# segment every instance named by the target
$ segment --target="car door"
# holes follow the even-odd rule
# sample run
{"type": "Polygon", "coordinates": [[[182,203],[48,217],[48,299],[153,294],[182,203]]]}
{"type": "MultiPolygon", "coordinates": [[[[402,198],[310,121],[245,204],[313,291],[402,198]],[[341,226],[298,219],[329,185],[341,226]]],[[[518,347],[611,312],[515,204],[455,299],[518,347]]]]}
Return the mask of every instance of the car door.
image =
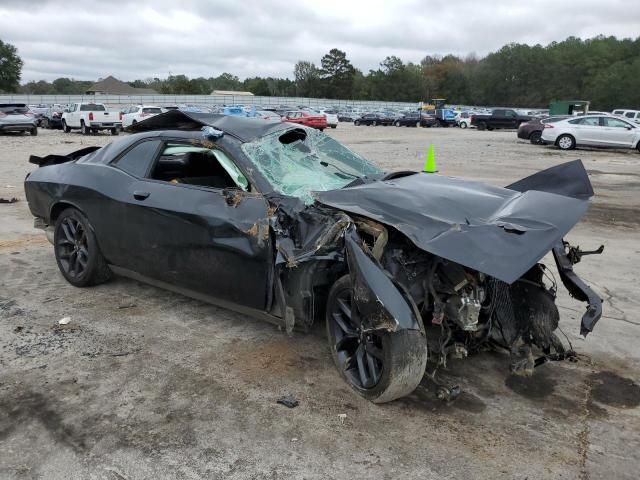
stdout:
{"type": "MultiPolygon", "coordinates": [[[[156,154],[154,165],[144,176],[140,176],[126,188],[128,197],[122,206],[120,222],[125,232],[128,255],[139,274],[221,300],[257,309],[264,309],[267,301],[267,287],[270,283],[273,265],[273,252],[269,235],[267,203],[263,196],[251,193],[234,184],[232,188],[216,188],[164,180],[153,178],[157,163],[165,158],[169,143],[164,142],[156,154]]],[[[114,162],[115,168],[122,168],[123,157],[114,162]]],[[[215,155],[224,156],[227,162],[233,161],[220,150],[215,155]]],[[[185,141],[184,148],[195,148],[190,141],[185,141]]]]}
{"type": "Polygon", "coordinates": [[[601,128],[600,139],[600,143],[605,146],[632,148],[635,137],[636,136],[637,128],[630,123],[623,120],[612,117],[602,117],[603,124],[601,128]]]}
{"type": "Polygon", "coordinates": [[[601,143],[600,135],[602,130],[600,117],[587,117],[570,121],[569,123],[573,124],[572,133],[574,136],[578,145],[599,146],[601,143]]]}
{"type": "Polygon", "coordinates": [[[517,126],[517,113],[511,110],[505,110],[504,112],[504,116],[501,122],[503,128],[516,128],[517,126]]]}

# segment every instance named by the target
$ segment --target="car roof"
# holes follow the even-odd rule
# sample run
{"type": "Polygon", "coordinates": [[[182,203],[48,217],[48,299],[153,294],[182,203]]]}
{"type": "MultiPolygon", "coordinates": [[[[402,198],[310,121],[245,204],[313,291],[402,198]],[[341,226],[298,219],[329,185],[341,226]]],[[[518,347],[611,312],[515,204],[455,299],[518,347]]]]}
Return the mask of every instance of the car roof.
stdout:
{"type": "Polygon", "coordinates": [[[186,112],[177,110],[172,110],[164,113],[157,115],[138,123],[131,129],[135,132],[143,132],[163,130],[198,131],[204,126],[210,126],[238,139],[243,142],[250,142],[267,134],[279,131],[284,131],[295,127],[284,122],[280,123],[267,123],[260,119],[236,116],[207,113],[186,112]]]}

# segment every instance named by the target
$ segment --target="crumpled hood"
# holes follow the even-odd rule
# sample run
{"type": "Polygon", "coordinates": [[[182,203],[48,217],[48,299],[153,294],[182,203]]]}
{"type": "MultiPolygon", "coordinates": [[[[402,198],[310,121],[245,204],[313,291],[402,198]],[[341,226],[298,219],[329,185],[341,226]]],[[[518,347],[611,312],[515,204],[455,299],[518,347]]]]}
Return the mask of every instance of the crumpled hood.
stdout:
{"type": "Polygon", "coordinates": [[[400,231],[421,249],[510,283],[518,279],[546,254],[556,242],[566,235],[587,211],[593,191],[582,162],[577,160],[542,171],[504,188],[446,176],[423,173],[336,190],[316,193],[316,198],[320,203],[348,212],[370,218],[400,231]]]}

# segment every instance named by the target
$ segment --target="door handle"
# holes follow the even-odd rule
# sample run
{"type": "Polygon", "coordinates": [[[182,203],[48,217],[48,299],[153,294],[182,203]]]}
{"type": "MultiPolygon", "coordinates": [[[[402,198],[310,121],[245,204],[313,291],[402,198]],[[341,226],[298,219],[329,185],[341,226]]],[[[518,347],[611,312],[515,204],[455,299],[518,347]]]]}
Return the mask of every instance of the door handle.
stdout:
{"type": "Polygon", "coordinates": [[[134,191],[133,194],[134,198],[138,200],[144,200],[150,196],[150,192],[138,191],[134,191]]]}

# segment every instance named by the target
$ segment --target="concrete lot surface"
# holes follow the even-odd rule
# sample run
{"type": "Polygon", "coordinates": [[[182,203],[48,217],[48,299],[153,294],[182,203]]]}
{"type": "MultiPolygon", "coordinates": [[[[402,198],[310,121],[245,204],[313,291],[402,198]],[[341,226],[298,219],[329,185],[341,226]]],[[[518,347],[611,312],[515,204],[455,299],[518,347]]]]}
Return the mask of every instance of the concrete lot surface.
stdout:
{"type": "Polygon", "coordinates": [[[559,162],[582,158],[597,192],[591,211],[567,237],[587,250],[605,244],[604,255],[585,258],[575,270],[605,298],[603,319],[586,339],[579,337],[579,320],[585,308],[560,289],[561,327],[580,356],[577,362],[545,363],[531,378],[509,377],[507,357],[499,353],[485,353],[450,363],[444,379],[460,385],[464,393],[449,405],[435,399],[434,386],[425,380],[412,396],[389,404],[374,405],[353,394],[334,369],[321,325],[312,333],[289,336],[272,325],[123,278],[89,289],[77,289],[65,282],[58,271],[51,246],[33,224],[21,185],[26,173],[35,167],[27,162],[29,154],[68,153],[84,145],[109,143],[113,138],[41,130],[38,137],[0,137],[0,198],[18,197],[19,203],[0,205],[0,479],[345,479],[637,479],[640,474],[640,300],[638,296],[640,280],[640,156],[637,152],[582,150],[563,152],[518,141],[514,132],[355,126],[342,124],[328,133],[387,169],[421,169],[428,143],[434,143],[440,174],[469,177],[501,186],[559,162]],[[291,410],[275,402],[284,393],[296,397],[301,405],[291,410]],[[69,315],[70,323],[61,327],[57,320],[69,315]]]}

